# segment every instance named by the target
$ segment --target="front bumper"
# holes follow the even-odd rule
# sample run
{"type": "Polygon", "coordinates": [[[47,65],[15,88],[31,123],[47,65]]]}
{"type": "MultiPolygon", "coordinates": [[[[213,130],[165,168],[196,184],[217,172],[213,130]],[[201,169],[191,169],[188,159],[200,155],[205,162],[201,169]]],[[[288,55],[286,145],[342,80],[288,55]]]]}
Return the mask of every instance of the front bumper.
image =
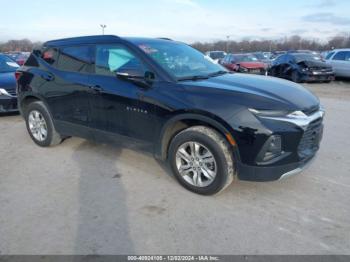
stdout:
{"type": "Polygon", "coordinates": [[[279,180],[284,179],[291,176],[296,175],[300,173],[310,166],[310,165],[316,157],[316,155],[306,160],[302,161],[298,163],[294,163],[277,166],[271,166],[267,167],[259,166],[251,166],[245,165],[241,163],[238,163],[238,174],[240,180],[248,181],[265,182],[279,180]]]}
{"type": "Polygon", "coordinates": [[[302,81],[309,82],[318,82],[327,81],[331,81],[335,80],[335,76],[333,72],[331,73],[326,73],[310,74],[306,74],[302,75],[302,81]]]}
{"type": "Polygon", "coordinates": [[[5,95],[0,95],[0,113],[5,113],[18,112],[17,99],[17,97],[5,95]]]}
{"type": "MultiPolygon", "coordinates": [[[[270,125],[271,134],[276,134],[273,130],[281,130],[277,134],[281,136],[284,146],[280,157],[275,157],[272,162],[262,162],[256,161],[258,158],[250,163],[245,163],[238,161],[237,166],[238,176],[240,180],[255,181],[272,181],[277,180],[299,173],[305,169],[315,157],[318,150],[323,133],[323,122],[324,112],[322,109],[304,118],[267,117],[262,117],[261,121],[266,125],[270,125]]],[[[264,151],[264,146],[260,146],[259,153],[264,151]]],[[[266,139],[267,144],[270,139],[266,139]]]]}

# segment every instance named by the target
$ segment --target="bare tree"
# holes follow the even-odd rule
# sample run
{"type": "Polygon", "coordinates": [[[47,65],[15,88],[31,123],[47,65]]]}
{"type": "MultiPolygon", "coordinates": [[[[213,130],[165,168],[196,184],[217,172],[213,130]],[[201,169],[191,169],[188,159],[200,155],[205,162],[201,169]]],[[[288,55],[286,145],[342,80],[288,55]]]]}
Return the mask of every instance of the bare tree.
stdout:
{"type": "Polygon", "coordinates": [[[212,43],[207,43],[197,42],[191,45],[195,48],[203,52],[214,50],[226,50],[226,46],[229,53],[249,52],[264,51],[294,50],[312,50],[319,51],[330,50],[336,48],[350,48],[350,34],[347,36],[337,36],[330,39],[326,42],[321,42],[316,39],[306,39],[296,35],[290,37],[286,37],[278,40],[246,40],[237,41],[229,40],[228,42],[224,41],[219,41],[212,43]]]}

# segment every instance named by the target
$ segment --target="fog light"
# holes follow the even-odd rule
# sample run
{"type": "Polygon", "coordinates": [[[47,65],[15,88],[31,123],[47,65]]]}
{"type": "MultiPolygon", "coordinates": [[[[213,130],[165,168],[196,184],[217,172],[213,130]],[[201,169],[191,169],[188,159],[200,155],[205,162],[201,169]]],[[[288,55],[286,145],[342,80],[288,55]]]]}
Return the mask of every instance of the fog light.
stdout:
{"type": "Polygon", "coordinates": [[[268,161],[272,159],[281,155],[282,151],[282,144],[281,137],[278,135],[272,135],[265,144],[264,147],[264,154],[262,158],[262,160],[263,162],[268,161]]]}

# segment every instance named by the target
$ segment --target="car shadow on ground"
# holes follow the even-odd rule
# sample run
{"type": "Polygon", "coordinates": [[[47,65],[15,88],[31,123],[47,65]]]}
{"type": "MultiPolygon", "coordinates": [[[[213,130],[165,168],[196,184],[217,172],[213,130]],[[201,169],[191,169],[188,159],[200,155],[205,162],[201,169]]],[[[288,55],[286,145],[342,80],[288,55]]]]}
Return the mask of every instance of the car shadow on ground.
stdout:
{"type": "Polygon", "coordinates": [[[79,190],[78,197],[79,204],[78,225],[77,229],[74,254],[130,254],[135,253],[133,243],[129,233],[128,222],[128,211],[126,203],[126,194],[118,168],[118,157],[121,153],[121,148],[107,145],[99,144],[89,141],[83,141],[76,149],[73,154],[72,159],[79,165],[80,169],[79,190]],[[101,168],[101,162],[103,162],[103,168],[101,168]]]}
{"type": "Polygon", "coordinates": [[[8,112],[10,113],[4,112],[0,112],[0,117],[16,116],[20,115],[19,112],[8,112]]]}

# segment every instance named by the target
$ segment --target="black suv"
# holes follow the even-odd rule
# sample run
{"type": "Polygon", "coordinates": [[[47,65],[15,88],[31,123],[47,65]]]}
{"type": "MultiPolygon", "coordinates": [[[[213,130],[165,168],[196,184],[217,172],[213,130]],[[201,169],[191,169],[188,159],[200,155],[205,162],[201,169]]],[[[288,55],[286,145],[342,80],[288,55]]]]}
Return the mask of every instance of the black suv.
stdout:
{"type": "Polygon", "coordinates": [[[71,38],[46,42],[40,50],[35,50],[18,73],[18,103],[31,137],[36,144],[44,147],[60,144],[66,137],[77,136],[106,143],[116,142],[152,151],[156,157],[162,160],[168,160],[175,176],[184,187],[199,194],[214,194],[224,189],[237,177],[243,180],[258,181],[271,181],[297,173],[312,159],[318,149],[322,134],[324,113],[317,98],[301,86],[288,81],[270,77],[245,75],[229,72],[198,51],[185,44],[167,39],[125,38],[107,35],[71,38]]]}

